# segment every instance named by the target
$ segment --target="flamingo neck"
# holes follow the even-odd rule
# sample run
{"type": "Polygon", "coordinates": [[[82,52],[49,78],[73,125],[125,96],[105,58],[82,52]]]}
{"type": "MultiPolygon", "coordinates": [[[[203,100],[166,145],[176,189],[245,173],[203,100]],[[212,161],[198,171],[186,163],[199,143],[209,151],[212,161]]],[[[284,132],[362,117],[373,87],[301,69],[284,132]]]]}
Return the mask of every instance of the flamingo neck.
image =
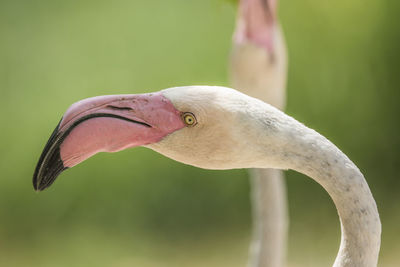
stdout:
{"type": "Polygon", "coordinates": [[[285,123],[271,131],[271,126],[268,126],[269,135],[266,139],[268,149],[267,156],[269,162],[275,162],[277,168],[292,169],[307,175],[323,186],[332,199],[337,209],[340,218],[342,234],[339,252],[333,267],[356,266],[371,267],[377,265],[380,246],[381,224],[376,204],[368,185],[363,175],[351,160],[333,144],[315,131],[306,127],[293,119],[288,117],[285,123]],[[271,135],[277,137],[271,143],[271,135]]]}

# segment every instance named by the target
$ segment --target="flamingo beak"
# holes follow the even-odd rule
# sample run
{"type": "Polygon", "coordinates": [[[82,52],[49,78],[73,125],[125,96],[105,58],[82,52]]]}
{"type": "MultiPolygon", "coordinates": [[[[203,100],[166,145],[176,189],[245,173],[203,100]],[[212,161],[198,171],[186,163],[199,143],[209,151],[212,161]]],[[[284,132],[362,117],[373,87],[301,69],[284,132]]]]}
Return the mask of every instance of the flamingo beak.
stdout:
{"type": "Polygon", "coordinates": [[[61,172],[76,165],[99,152],[114,152],[129,148],[158,142],[169,134],[184,127],[180,112],[173,106],[171,102],[160,93],[132,95],[118,95],[102,96],[85,99],[74,104],[68,109],[47,142],[37,164],[33,178],[33,185],[35,190],[42,191],[52,184],[61,172]]]}
{"type": "Polygon", "coordinates": [[[238,15],[238,20],[234,36],[235,41],[239,43],[250,42],[254,44],[265,48],[270,53],[272,53],[274,48],[273,46],[275,31],[277,20],[277,16],[276,12],[277,8],[277,0],[240,0],[238,15]]]}

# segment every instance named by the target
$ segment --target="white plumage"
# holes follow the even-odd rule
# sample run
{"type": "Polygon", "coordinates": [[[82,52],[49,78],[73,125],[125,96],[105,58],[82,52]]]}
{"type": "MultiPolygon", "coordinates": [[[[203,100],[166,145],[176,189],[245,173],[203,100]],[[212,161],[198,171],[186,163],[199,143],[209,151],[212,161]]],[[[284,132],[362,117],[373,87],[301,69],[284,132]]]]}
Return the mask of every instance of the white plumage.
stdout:
{"type": "Polygon", "coordinates": [[[262,168],[293,169],[310,177],[323,186],[333,200],[340,216],[342,234],[340,248],[334,266],[339,267],[372,267],[377,265],[380,243],[381,226],[376,204],[366,181],[357,167],[333,144],[315,131],[307,127],[268,104],[228,88],[216,87],[189,87],[168,89],[162,92],[174,105],[179,110],[189,111],[196,115],[199,123],[194,127],[182,129],[171,134],[159,142],[148,146],[158,152],[178,161],[202,168],[213,169],[262,168]]]}

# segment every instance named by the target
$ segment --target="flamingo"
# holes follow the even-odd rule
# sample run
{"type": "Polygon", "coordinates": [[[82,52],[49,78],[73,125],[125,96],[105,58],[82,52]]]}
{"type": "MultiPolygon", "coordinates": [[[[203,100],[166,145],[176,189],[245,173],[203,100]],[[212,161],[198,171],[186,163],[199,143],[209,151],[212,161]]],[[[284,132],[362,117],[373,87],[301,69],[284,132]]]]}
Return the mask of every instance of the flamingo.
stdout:
{"type": "Polygon", "coordinates": [[[206,169],[268,168],[283,169],[293,169],[310,177],[320,184],[328,193],[336,206],[341,224],[341,241],[339,251],[333,266],[338,267],[349,266],[372,267],[377,265],[380,246],[381,224],[376,204],[365,178],[353,162],[331,142],[321,135],[269,104],[230,88],[210,86],[188,86],[171,88],[150,94],[101,96],[86,99],[73,104],[66,112],[50,137],[40,157],[33,176],[33,185],[36,190],[40,191],[50,186],[61,172],[76,165],[99,152],[113,152],[136,146],[144,146],[179,162],[206,169]]]}
{"type": "MultiPolygon", "coordinates": [[[[285,90],[287,71],[287,57],[285,43],[282,32],[277,19],[277,0],[241,0],[239,4],[237,23],[233,39],[230,67],[230,78],[232,86],[244,93],[262,100],[282,110],[285,105],[285,90]]],[[[288,222],[286,192],[286,188],[282,171],[275,169],[251,169],[250,174],[253,215],[253,235],[250,250],[249,267],[279,267],[285,265],[288,222]]]]}

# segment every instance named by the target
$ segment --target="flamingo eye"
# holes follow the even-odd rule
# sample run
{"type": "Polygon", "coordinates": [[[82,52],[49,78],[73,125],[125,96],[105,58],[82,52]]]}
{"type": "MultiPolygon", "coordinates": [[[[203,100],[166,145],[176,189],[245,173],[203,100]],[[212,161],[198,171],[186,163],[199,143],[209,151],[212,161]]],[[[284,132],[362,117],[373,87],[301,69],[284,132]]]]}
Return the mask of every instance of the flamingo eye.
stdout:
{"type": "Polygon", "coordinates": [[[182,117],[184,121],[184,123],[188,126],[193,126],[198,123],[197,122],[197,121],[194,115],[195,114],[193,114],[189,112],[184,112],[186,113],[183,113],[182,117]]]}

